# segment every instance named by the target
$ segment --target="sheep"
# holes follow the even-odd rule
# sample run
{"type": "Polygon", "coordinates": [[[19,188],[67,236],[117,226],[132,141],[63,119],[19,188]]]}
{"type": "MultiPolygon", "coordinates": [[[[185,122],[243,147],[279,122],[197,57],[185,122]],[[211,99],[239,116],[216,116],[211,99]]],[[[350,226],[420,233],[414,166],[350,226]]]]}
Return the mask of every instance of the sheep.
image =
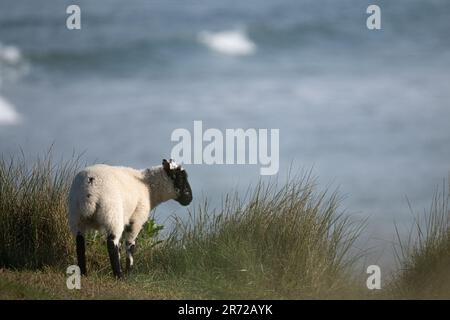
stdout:
{"type": "Polygon", "coordinates": [[[187,178],[187,172],[179,165],[175,161],[163,159],[162,165],[142,170],[125,167],[112,166],[101,164],[93,165],[82,170],[74,177],[69,194],[69,207],[68,218],[71,231],[76,238],[77,261],[82,275],[86,275],[85,240],[85,234],[89,229],[106,231],[107,237],[107,248],[114,277],[121,278],[122,274],[120,263],[119,246],[121,237],[124,232],[126,251],[126,271],[129,272],[133,266],[133,256],[135,249],[135,241],[142,227],[149,217],[149,212],[159,204],[172,199],[184,206],[190,205],[192,198],[192,191],[187,178]]]}

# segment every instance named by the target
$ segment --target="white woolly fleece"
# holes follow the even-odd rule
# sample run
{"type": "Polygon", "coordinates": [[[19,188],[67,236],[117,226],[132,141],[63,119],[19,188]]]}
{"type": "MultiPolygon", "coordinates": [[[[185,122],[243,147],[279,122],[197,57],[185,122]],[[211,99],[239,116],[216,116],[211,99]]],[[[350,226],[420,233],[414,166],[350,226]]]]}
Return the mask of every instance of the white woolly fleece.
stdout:
{"type": "Polygon", "coordinates": [[[79,232],[83,234],[89,229],[104,230],[108,233],[116,236],[115,241],[118,243],[125,226],[132,226],[126,240],[133,243],[139,232],[149,216],[149,212],[159,204],[177,197],[173,184],[161,166],[154,167],[150,169],[138,170],[132,168],[112,166],[100,164],[85,168],[76,175],[72,184],[69,195],[69,223],[72,232],[75,236],[79,232]]]}

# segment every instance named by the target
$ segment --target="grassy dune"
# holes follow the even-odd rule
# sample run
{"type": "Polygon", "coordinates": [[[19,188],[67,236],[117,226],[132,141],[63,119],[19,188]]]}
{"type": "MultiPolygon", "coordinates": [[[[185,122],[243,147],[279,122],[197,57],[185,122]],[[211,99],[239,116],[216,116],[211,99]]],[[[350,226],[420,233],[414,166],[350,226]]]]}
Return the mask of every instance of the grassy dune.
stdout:
{"type": "Polygon", "coordinates": [[[353,221],[339,209],[338,194],[317,190],[313,179],[308,175],[293,176],[283,185],[260,183],[243,195],[235,193],[224,196],[222,207],[214,209],[209,208],[207,200],[189,212],[189,219],[175,219],[171,230],[163,239],[159,234],[159,228],[150,220],[137,240],[136,269],[123,280],[117,281],[111,275],[104,236],[97,233],[89,234],[87,243],[88,277],[83,277],[81,290],[67,290],[65,269],[75,262],[74,241],[67,224],[67,195],[71,179],[79,167],[78,160],[54,164],[48,155],[29,166],[23,159],[0,160],[0,299],[218,299],[265,299],[393,298],[438,297],[449,298],[449,278],[445,270],[449,269],[449,239],[447,195],[437,198],[427,221],[427,233],[419,232],[419,242],[401,243],[400,260],[402,267],[385,290],[375,295],[365,288],[365,275],[355,269],[355,264],[364,253],[356,250],[354,244],[363,227],[363,222],[353,221]]]}

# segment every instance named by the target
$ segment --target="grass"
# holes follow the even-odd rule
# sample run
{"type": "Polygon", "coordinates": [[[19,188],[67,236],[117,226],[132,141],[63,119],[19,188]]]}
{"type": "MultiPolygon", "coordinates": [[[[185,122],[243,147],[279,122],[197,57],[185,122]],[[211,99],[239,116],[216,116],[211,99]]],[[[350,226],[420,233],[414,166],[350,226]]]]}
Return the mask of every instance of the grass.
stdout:
{"type": "Polygon", "coordinates": [[[56,165],[52,163],[51,155],[44,158],[39,158],[30,167],[26,162],[24,157],[0,160],[0,267],[27,268],[38,268],[49,265],[56,266],[65,266],[74,252],[70,232],[67,226],[67,197],[70,181],[77,168],[78,159],[56,165]]]}
{"type": "Polygon", "coordinates": [[[445,181],[440,191],[436,192],[431,205],[430,210],[421,217],[416,218],[414,226],[410,233],[410,237],[406,240],[399,238],[399,243],[397,255],[400,266],[400,270],[394,278],[389,288],[392,292],[393,296],[398,298],[419,299],[450,299],[450,209],[449,204],[450,194],[449,190],[450,184],[446,188],[445,181]]]}
{"type": "Polygon", "coordinates": [[[87,277],[82,279],[80,290],[68,290],[66,286],[66,275],[62,272],[53,268],[44,268],[37,270],[23,270],[19,271],[3,270],[0,273],[0,299],[185,299],[189,298],[193,299],[202,297],[192,296],[190,292],[186,292],[175,283],[166,282],[162,286],[159,282],[150,280],[142,281],[138,278],[133,278],[122,281],[115,280],[113,277],[107,276],[94,272],[87,277]]]}
{"type": "Polygon", "coordinates": [[[221,298],[280,298],[329,298],[349,295],[354,291],[352,273],[352,267],[358,255],[350,250],[361,229],[362,224],[350,222],[348,218],[338,211],[338,199],[336,194],[331,194],[316,192],[314,184],[308,176],[293,177],[279,189],[274,183],[259,184],[242,199],[238,194],[225,197],[221,210],[217,213],[211,212],[206,202],[191,215],[188,221],[177,220],[173,231],[165,242],[146,259],[150,263],[149,268],[161,270],[161,272],[172,277],[191,280],[205,295],[221,298]]]}
{"type": "Polygon", "coordinates": [[[50,154],[29,164],[23,157],[0,161],[0,299],[255,299],[414,298],[450,298],[450,278],[447,272],[450,268],[450,250],[448,193],[444,190],[435,197],[430,211],[424,221],[416,220],[416,232],[411,232],[410,240],[399,239],[398,253],[400,268],[395,276],[381,293],[371,294],[365,287],[366,274],[357,271],[355,263],[367,253],[355,249],[355,242],[362,230],[365,221],[353,221],[339,209],[340,198],[336,192],[319,191],[310,173],[292,176],[280,185],[275,182],[260,183],[243,195],[236,193],[225,195],[220,208],[210,209],[207,199],[190,211],[188,219],[173,218],[173,224],[163,239],[160,234],[161,227],[151,220],[141,232],[137,242],[136,269],[122,281],[112,278],[104,236],[94,232],[89,235],[87,243],[88,277],[82,277],[82,290],[67,290],[65,269],[75,262],[74,240],[69,231],[67,220],[67,196],[70,183],[79,166],[79,158],[54,164],[50,154]]]}

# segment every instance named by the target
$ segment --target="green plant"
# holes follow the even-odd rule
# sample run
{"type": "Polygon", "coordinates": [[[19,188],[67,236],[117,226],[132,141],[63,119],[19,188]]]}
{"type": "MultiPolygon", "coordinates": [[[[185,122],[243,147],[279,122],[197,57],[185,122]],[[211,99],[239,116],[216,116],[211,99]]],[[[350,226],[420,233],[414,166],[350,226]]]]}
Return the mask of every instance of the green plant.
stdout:
{"type": "Polygon", "coordinates": [[[158,225],[154,219],[149,219],[144,225],[137,239],[137,243],[138,242],[140,247],[148,248],[152,248],[157,245],[163,242],[161,241],[163,240],[157,240],[158,235],[159,237],[160,231],[164,228],[162,225],[158,225]]]}

